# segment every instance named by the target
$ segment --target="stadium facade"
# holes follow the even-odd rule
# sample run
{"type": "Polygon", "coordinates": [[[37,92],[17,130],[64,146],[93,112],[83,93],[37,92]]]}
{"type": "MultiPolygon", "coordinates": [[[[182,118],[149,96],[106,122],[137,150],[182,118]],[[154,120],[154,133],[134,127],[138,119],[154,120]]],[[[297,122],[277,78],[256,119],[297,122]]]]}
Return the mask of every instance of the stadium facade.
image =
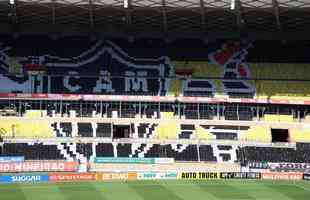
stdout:
{"type": "Polygon", "coordinates": [[[156,172],[164,170],[169,171],[239,172],[244,170],[257,172],[263,170],[308,172],[310,132],[309,49],[309,2],[305,0],[233,0],[141,1],[137,0],[79,1],[0,1],[1,28],[0,45],[0,118],[1,156],[22,156],[26,161],[0,165],[0,172],[49,171],[76,171],[79,164],[89,171],[149,171],[156,172]],[[128,161],[140,163],[133,167],[128,161]]]}

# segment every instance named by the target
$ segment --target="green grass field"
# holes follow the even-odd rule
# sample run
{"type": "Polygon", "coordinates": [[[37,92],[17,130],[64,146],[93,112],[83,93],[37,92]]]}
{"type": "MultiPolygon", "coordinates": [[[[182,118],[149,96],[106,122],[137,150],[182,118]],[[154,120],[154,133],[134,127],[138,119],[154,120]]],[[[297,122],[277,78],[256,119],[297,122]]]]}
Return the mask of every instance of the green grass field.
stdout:
{"type": "Polygon", "coordinates": [[[0,200],[310,200],[310,182],[306,182],[302,181],[294,182],[283,181],[279,182],[270,181],[234,180],[225,181],[221,180],[217,181],[211,180],[206,181],[142,181],[120,182],[109,182],[69,183],[24,184],[0,184],[0,200]]]}

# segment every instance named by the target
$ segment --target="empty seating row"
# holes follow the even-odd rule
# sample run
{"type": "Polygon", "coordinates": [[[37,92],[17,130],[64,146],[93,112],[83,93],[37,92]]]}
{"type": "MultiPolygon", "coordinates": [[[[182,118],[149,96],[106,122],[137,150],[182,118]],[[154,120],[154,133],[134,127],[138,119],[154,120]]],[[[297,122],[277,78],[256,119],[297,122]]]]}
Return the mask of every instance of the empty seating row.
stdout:
{"type": "Polygon", "coordinates": [[[86,162],[93,159],[95,157],[123,157],[134,158],[138,157],[149,158],[173,158],[177,161],[191,161],[195,162],[199,161],[218,162],[229,162],[233,163],[237,161],[236,152],[235,148],[231,147],[230,149],[221,149],[216,146],[204,145],[197,146],[196,144],[169,144],[163,145],[159,144],[131,143],[100,143],[96,144],[88,143],[54,143],[49,142],[48,144],[40,143],[4,143],[0,156],[24,156],[26,160],[62,160],[86,162]],[[228,158],[224,159],[229,155],[228,158]]]}
{"type": "Polygon", "coordinates": [[[310,163],[310,143],[297,143],[296,148],[286,147],[278,147],[244,146],[244,147],[233,145],[208,145],[186,144],[162,144],[140,143],[98,143],[94,144],[90,143],[50,143],[4,143],[1,147],[0,156],[24,156],[26,160],[64,160],[85,162],[94,158],[94,156],[99,157],[122,157],[133,158],[137,157],[142,158],[173,158],[177,161],[191,161],[195,162],[199,161],[208,162],[217,162],[221,163],[226,162],[233,163],[238,162],[242,163],[255,162],[283,162],[306,163],[310,163]]]}
{"type": "Polygon", "coordinates": [[[244,157],[244,160],[251,162],[284,162],[305,163],[309,163],[310,161],[310,144],[308,143],[298,143],[297,142],[296,149],[292,148],[288,148],[268,147],[245,147],[241,149],[240,149],[244,157]]]}
{"type": "Polygon", "coordinates": [[[183,139],[188,140],[192,139],[205,140],[229,140],[252,141],[268,143],[275,142],[310,142],[310,130],[306,127],[297,127],[274,129],[267,124],[247,126],[208,125],[188,124],[178,123],[174,121],[165,121],[158,123],[136,123],[122,124],[87,122],[88,121],[78,122],[56,122],[52,120],[44,119],[21,119],[16,120],[4,119],[0,120],[0,136],[4,138],[27,138],[32,139],[64,137],[65,138],[70,138],[89,137],[96,138],[100,137],[113,139],[114,138],[141,138],[167,140],[168,139],[183,139]],[[278,139],[281,134],[283,135],[283,140],[279,141],[278,139]],[[278,130],[282,131],[280,135],[274,132],[278,130]]]}

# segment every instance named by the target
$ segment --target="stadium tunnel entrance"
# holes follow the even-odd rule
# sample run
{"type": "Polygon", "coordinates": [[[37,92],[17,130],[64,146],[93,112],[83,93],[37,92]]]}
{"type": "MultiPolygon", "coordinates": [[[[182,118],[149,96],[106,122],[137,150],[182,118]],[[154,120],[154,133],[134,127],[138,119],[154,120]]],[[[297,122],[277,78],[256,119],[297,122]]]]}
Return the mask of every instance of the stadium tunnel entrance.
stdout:
{"type": "Polygon", "coordinates": [[[113,128],[113,139],[116,138],[114,139],[123,138],[130,138],[131,132],[130,125],[117,125],[119,124],[115,125],[114,123],[113,128]]]}
{"type": "Polygon", "coordinates": [[[272,141],[273,143],[278,142],[288,142],[289,137],[289,133],[288,129],[271,129],[272,141]]]}

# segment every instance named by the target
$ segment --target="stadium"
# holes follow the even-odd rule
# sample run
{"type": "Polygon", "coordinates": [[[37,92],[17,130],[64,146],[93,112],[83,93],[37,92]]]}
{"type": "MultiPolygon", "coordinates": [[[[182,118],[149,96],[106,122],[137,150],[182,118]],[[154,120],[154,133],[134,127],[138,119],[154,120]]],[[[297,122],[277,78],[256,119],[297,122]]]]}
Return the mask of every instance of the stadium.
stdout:
{"type": "Polygon", "coordinates": [[[0,0],[0,200],[82,200],[86,199],[103,200],[151,200],[155,199],[172,200],[202,199],[219,200],[308,200],[310,193],[310,0],[0,0]]]}

